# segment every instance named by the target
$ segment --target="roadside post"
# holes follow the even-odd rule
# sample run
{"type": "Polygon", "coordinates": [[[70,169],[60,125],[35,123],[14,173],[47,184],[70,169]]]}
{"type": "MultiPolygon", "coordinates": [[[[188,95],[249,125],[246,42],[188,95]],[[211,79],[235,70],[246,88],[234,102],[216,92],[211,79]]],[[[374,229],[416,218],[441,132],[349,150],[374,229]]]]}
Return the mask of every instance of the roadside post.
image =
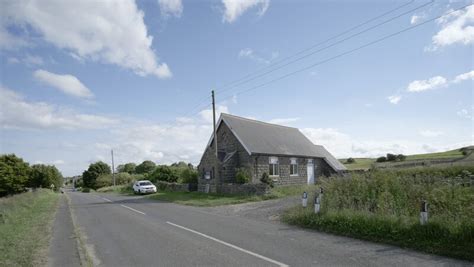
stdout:
{"type": "Polygon", "coordinates": [[[324,195],[323,188],[324,187],[320,187],[320,193],[319,191],[320,197],[320,201],[322,201],[323,193],[324,195]]]}
{"type": "Polygon", "coordinates": [[[424,200],[423,199],[421,203],[420,216],[420,224],[423,225],[427,224],[428,220],[428,203],[424,200]]]}
{"type": "Polygon", "coordinates": [[[322,194],[316,194],[314,204],[314,210],[317,215],[320,211],[321,204],[321,200],[322,194]]]}
{"type": "Polygon", "coordinates": [[[307,192],[304,192],[302,198],[302,204],[303,208],[306,208],[307,206],[307,192]]]}

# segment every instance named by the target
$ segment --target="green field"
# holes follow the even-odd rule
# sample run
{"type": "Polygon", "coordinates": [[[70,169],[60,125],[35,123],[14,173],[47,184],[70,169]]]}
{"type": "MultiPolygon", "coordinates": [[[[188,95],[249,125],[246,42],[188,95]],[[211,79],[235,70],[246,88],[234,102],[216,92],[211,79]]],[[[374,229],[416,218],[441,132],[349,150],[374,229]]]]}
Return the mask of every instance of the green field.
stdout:
{"type": "Polygon", "coordinates": [[[5,266],[39,266],[46,265],[51,226],[58,202],[60,194],[43,189],[36,192],[23,193],[9,197],[0,198],[0,265],[5,266]]]}
{"type": "MultiPolygon", "coordinates": [[[[389,170],[376,170],[365,173],[353,173],[350,178],[321,178],[319,182],[324,189],[321,213],[316,215],[312,207],[304,209],[298,206],[291,209],[282,217],[285,222],[307,228],[379,242],[417,249],[427,252],[474,261],[474,186],[469,186],[471,182],[469,175],[474,172],[474,166],[464,167],[456,166],[454,167],[440,168],[436,167],[389,170]],[[429,219],[428,225],[421,226],[419,222],[419,213],[422,199],[428,201],[429,219]]],[[[315,196],[309,196],[311,201],[315,196]]]]}
{"type": "MultiPolygon", "coordinates": [[[[447,158],[453,159],[465,157],[459,149],[442,152],[422,154],[407,155],[407,156],[405,161],[420,160],[445,159],[449,159],[447,158]]],[[[347,159],[340,159],[339,161],[344,164],[348,170],[366,170],[370,169],[372,164],[377,160],[374,158],[354,158],[355,162],[350,164],[346,163],[347,159]]],[[[388,161],[386,164],[390,164],[388,161]]]]}

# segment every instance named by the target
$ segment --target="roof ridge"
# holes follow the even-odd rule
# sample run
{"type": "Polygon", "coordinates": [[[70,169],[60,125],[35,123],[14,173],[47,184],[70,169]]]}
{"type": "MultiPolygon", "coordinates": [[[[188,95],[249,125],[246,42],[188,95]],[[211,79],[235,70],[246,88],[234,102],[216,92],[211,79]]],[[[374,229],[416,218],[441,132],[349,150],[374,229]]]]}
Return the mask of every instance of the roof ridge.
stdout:
{"type": "Polygon", "coordinates": [[[226,113],[221,113],[221,116],[228,116],[243,120],[245,120],[257,123],[280,127],[293,129],[298,130],[299,130],[298,128],[289,126],[282,125],[266,122],[253,119],[251,119],[234,115],[226,113]]]}

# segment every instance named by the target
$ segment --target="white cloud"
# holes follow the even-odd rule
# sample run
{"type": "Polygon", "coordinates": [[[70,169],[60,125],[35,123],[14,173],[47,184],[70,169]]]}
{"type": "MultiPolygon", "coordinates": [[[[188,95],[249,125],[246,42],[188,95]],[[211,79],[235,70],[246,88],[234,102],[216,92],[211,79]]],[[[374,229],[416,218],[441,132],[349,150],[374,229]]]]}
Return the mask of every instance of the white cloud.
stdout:
{"type": "Polygon", "coordinates": [[[58,107],[42,102],[27,102],[22,96],[11,90],[0,86],[0,124],[2,128],[31,129],[95,129],[108,127],[118,123],[118,120],[112,118],[89,114],[82,114],[66,108],[58,107]]]}
{"type": "Polygon", "coordinates": [[[459,75],[455,77],[455,79],[451,82],[455,83],[458,83],[463,81],[471,79],[472,81],[474,78],[474,69],[473,71],[467,72],[459,75]]]}
{"type": "Polygon", "coordinates": [[[379,157],[388,153],[409,155],[410,154],[415,154],[436,152],[449,150],[469,145],[473,142],[470,140],[455,143],[445,142],[439,139],[437,143],[426,144],[410,140],[392,140],[357,140],[346,134],[332,128],[305,128],[300,131],[309,138],[314,144],[323,145],[337,158],[358,157],[379,157]]]}
{"type": "Polygon", "coordinates": [[[94,1],[72,1],[52,0],[47,2],[37,1],[20,0],[18,1],[2,2],[2,19],[0,25],[0,37],[7,36],[7,45],[13,44],[12,35],[6,28],[10,25],[29,26],[39,33],[43,39],[59,48],[64,49],[78,58],[116,65],[133,71],[141,76],[154,75],[160,78],[167,78],[173,76],[166,63],[158,64],[158,59],[152,47],[153,36],[148,35],[147,28],[143,21],[144,13],[137,8],[135,1],[131,0],[114,1],[110,0],[94,1]]]}
{"type": "Polygon", "coordinates": [[[409,92],[421,92],[423,91],[435,89],[446,85],[447,83],[447,79],[441,76],[436,76],[426,80],[416,80],[412,82],[408,85],[407,90],[409,92]]]}
{"type": "Polygon", "coordinates": [[[276,118],[269,121],[268,122],[270,123],[283,125],[287,125],[292,123],[293,122],[299,121],[300,119],[299,117],[296,117],[292,118],[276,118]]]}
{"type": "Polygon", "coordinates": [[[83,84],[81,83],[79,79],[72,75],[66,74],[62,75],[53,73],[40,69],[35,71],[33,75],[38,80],[58,89],[64,93],[73,96],[81,98],[92,98],[93,96],[92,92],[83,84]]]}
{"type": "MultiPolygon", "coordinates": [[[[11,50],[17,49],[19,48],[28,46],[28,42],[23,39],[13,35],[8,31],[6,27],[2,25],[4,19],[6,18],[3,18],[4,14],[2,13],[2,18],[0,21],[0,49],[11,50]]],[[[3,9],[3,4],[2,7],[3,9]]]]}
{"type": "Polygon", "coordinates": [[[272,60],[273,60],[279,56],[279,53],[277,52],[272,52],[270,56],[263,56],[259,53],[256,53],[253,49],[247,48],[243,49],[241,49],[238,54],[238,57],[241,58],[247,58],[258,63],[269,64],[270,64],[272,60]]]}
{"type": "Polygon", "coordinates": [[[271,0],[222,0],[224,7],[224,12],[223,21],[225,22],[232,23],[240,16],[249,9],[255,7],[260,6],[260,10],[256,13],[261,17],[265,13],[269,6],[271,0]]]}
{"type": "Polygon", "coordinates": [[[444,132],[440,131],[427,130],[423,130],[419,132],[420,135],[424,137],[438,137],[444,135],[444,132]]]}
{"type": "Polygon", "coordinates": [[[474,115],[473,117],[474,110],[474,106],[472,106],[470,112],[468,109],[464,108],[458,111],[457,114],[459,117],[470,120],[474,120],[474,115]]]}
{"type": "Polygon", "coordinates": [[[179,17],[182,15],[183,9],[182,1],[180,0],[158,0],[158,3],[160,7],[161,13],[164,17],[172,16],[179,17]]]}
{"type": "Polygon", "coordinates": [[[418,23],[423,17],[419,15],[413,15],[410,20],[410,24],[413,24],[411,25],[418,23]]]}
{"type": "Polygon", "coordinates": [[[390,103],[394,104],[398,104],[399,102],[402,98],[402,96],[400,95],[393,95],[391,96],[390,96],[386,99],[388,99],[390,103]]]}
{"type": "MultiPolygon", "coordinates": [[[[199,112],[199,114],[200,118],[206,122],[208,123],[212,123],[213,119],[212,109],[206,109],[199,112]]],[[[216,123],[219,118],[221,113],[229,113],[228,107],[224,105],[217,105],[216,108],[216,123]]]]}
{"type": "MultiPolygon", "coordinates": [[[[432,38],[432,47],[427,50],[435,50],[441,47],[447,46],[455,44],[461,44],[468,45],[474,42],[474,6],[470,6],[465,9],[454,12],[446,16],[441,18],[437,21],[441,26],[441,30],[435,34],[432,38]]],[[[452,12],[451,10],[447,12],[452,12]]]]}

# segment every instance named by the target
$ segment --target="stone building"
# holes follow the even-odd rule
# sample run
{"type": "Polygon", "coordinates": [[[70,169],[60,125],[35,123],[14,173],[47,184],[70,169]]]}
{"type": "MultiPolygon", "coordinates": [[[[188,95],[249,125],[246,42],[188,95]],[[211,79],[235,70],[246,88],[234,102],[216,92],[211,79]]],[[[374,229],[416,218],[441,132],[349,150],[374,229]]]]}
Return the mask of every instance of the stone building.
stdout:
{"type": "Polygon", "coordinates": [[[319,176],[323,175],[327,176],[332,174],[345,172],[346,168],[322,146],[315,145],[296,128],[267,123],[222,113],[217,123],[217,137],[218,155],[216,159],[214,135],[212,135],[207,145],[198,167],[199,174],[198,185],[198,191],[221,192],[223,185],[235,183],[236,172],[241,169],[247,172],[251,178],[250,184],[259,184],[263,174],[267,173],[276,185],[307,184],[313,184],[319,176]]]}

